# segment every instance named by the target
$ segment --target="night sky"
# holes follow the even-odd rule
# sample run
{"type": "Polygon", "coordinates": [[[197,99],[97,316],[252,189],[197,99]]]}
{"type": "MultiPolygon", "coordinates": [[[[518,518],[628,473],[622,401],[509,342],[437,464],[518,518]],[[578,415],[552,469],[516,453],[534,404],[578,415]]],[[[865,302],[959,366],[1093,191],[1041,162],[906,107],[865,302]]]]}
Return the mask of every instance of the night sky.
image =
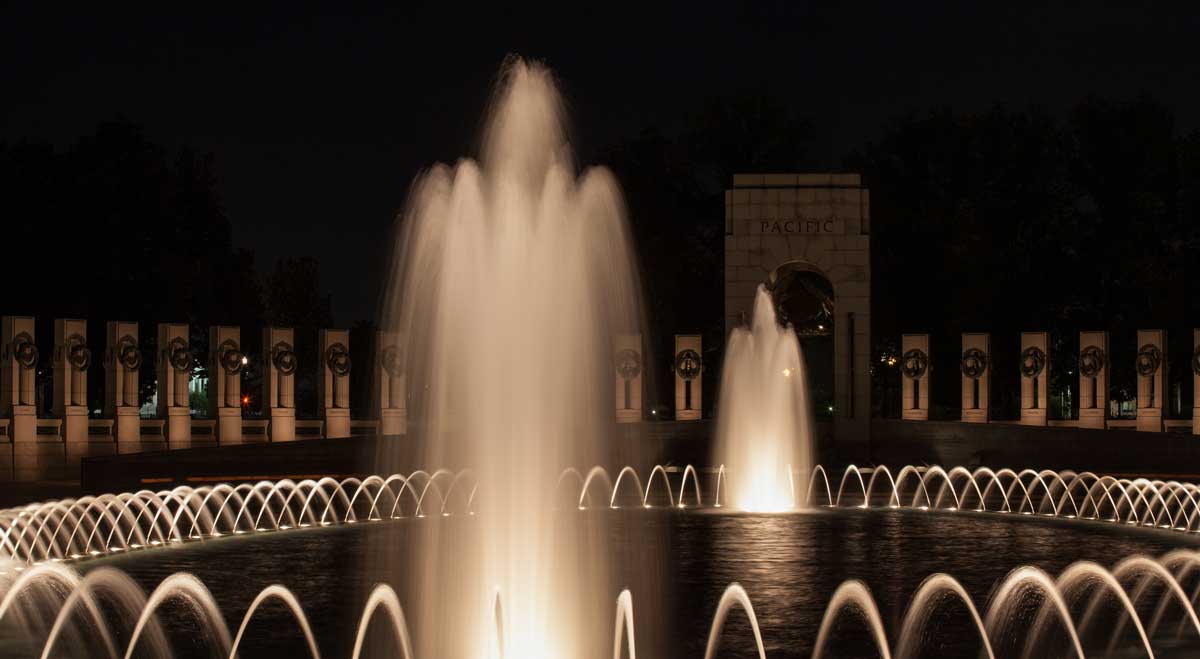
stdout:
{"type": "Polygon", "coordinates": [[[374,316],[382,259],[391,245],[391,228],[413,178],[426,165],[474,153],[483,108],[498,68],[508,52],[546,61],[561,78],[582,158],[657,125],[666,129],[714,95],[764,91],[792,101],[813,123],[817,136],[815,160],[837,170],[847,152],[874,138],[891,116],[941,105],[963,110],[1036,105],[1058,113],[1090,93],[1120,98],[1147,91],[1176,112],[1177,127],[1185,132],[1200,126],[1200,14],[1157,3],[1153,8],[1099,9],[1096,3],[1066,3],[1054,9],[1027,9],[1006,2],[984,11],[977,3],[811,3],[798,1],[702,8],[700,3],[563,3],[518,14],[512,3],[493,3],[482,11],[463,3],[394,3],[398,8],[353,16],[302,12],[294,4],[242,3],[183,13],[178,9],[130,10],[110,4],[84,10],[44,2],[6,8],[0,19],[1,141],[46,140],[65,147],[106,120],[123,118],[145,127],[149,138],[170,147],[188,146],[215,154],[222,196],[235,230],[235,244],[256,250],[259,270],[267,271],[279,256],[317,255],[339,325],[374,316]]]}

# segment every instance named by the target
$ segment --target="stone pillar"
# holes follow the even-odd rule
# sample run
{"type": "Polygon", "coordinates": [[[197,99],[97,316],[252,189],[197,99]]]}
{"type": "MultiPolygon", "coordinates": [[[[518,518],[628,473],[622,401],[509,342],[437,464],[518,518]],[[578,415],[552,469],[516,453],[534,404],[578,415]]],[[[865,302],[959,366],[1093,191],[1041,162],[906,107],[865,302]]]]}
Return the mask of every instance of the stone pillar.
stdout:
{"type": "Polygon", "coordinates": [[[987,423],[989,419],[989,394],[990,372],[989,335],[985,333],[963,333],[962,338],[962,353],[960,363],[960,369],[962,376],[962,393],[961,418],[963,422],[976,423],[987,423]]]}
{"type": "Polygon", "coordinates": [[[1193,405],[1192,420],[1193,434],[1200,434],[1200,329],[1193,329],[1194,349],[1191,362],[1191,369],[1193,373],[1193,405]]]}
{"type": "Polygon", "coordinates": [[[290,328],[264,328],[263,333],[263,348],[269,358],[266,361],[263,377],[264,403],[268,410],[269,418],[269,439],[273,442],[295,441],[296,436],[295,393],[295,372],[299,362],[294,347],[294,330],[290,328]]]}
{"type": "Polygon", "coordinates": [[[642,421],[643,368],[641,334],[634,335],[617,335],[615,343],[615,385],[616,419],[618,423],[629,423],[642,421]]]}
{"type": "Polygon", "coordinates": [[[54,391],[53,414],[62,420],[61,432],[66,456],[67,474],[78,474],[80,460],[86,456],[111,454],[113,449],[111,438],[106,437],[94,446],[89,437],[87,386],[87,372],[92,362],[92,355],[86,344],[87,329],[85,320],[73,319],[59,319],[55,321],[54,376],[54,391]]]}
{"type": "Polygon", "coordinates": [[[1100,331],[1085,331],[1080,333],[1079,378],[1079,427],[1085,428],[1102,429],[1106,427],[1107,410],[1108,332],[1100,331]]]}
{"type": "Polygon", "coordinates": [[[54,390],[53,414],[63,420],[62,433],[67,443],[88,441],[87,378],[86,374],[91,365],[92,357],[86,343],[87,327],[86,320],[74,319],[56,319],[55,324],[55,344],[53,364],[54,390]]]}
{"type": "Polygon", "coordinates": [[[0,413],[11,419],[11,437],[14,442],[34,441],[36,437],[36,409],[35,374],[39,353],[34,341],[35,333],[34,318],[5,316],[3,320],[3,349],[2,398],[0,402],[0,413]]]}
{"type": "Polygon", "coordinates": [[[138,375],[143,359],[138,340],[138,324],[134,322],[111,321],[107,323],[105,366],[105,414],[114,420],[114,435],[119,452],[128,452],[140,442],[141,434],[138,389],[138,375]]]}
{"type": "Polygon", "coordinates": [[[35,320],[30,317],[5,316],[2,320],[3,370],[0,374],[0,414],[10,419],[10,437],[13,453],[13,478],[20,481],[37,480],[60,476],[64,445],[56,435],[41,442],[37,430],[35,377],[39,354],[35,341],[35,320]]]}
{"type": "Polygon", "coordinates": [[[188,325],[159,323],[157,333],[157,345],[160,353],[157,362],[157,413],[164,421],[164,434],[168,448],[188,447],[191,443],[190,385],[194,356],[190,348],[188,325]]]}
{"type": "Polygon", "coordinates": [[[396,436],[405,435],[407,431],[407,405],[405,343],[402,335],[397,332],[379,331],[377,341],[378,359],[376,359],[376,380],[379,384],[380,424],[380,436],[396,436]]]}
{"type": "Polygon", "coordinates": [[[1138,352],[1136,358],[1137,384],[1137,430],[1147,432],[1160,432],[1164,430],[1164,403],[1168,395],[1166,388],[1167,356],[1166,332],[1162,330],[1137,330],[1138,352]]]}
{"type": "Polygon", "coordinates": [[[675,379],[675,419],[680,420],[698,420],[702,418],[702,372],[703,368],[702,351],[702,337],[698,335],[675,335],[675,354],[673,368],[675,379]]]}
{"type": "Polygon", "coordinates": [[[349,353],[349,332],[345,330],[321,330],[319,340],[320,348],[321,372],[318,378],[319,396],[323,403],[323,418],[325,422],[325,438],[342,438],[350,436],[350,427],[349,376],[352,364],[349,353]]]}
{"type": "Polygon", "coordinates": [[[1020,423],[1024,425],[1046,426],[1048,422],[1048,377],[1050,370],[1050,363],[1048,351],[1048,334],[1044,332],[1023,332],[1021,336],[1021,412],[1020,423]]]}
{"type": "Polygon", "coordinates": [[[209,389],[208,393],[209,415],[216,421],[215,431],[218,444],[242,444],[241,379],[241,372],[248,360],[240,348],[240,329],[234,326],[218,326],[210,329],[209,358],[209,389]]]}
{"type": "Polygon", "coordinates": [[[902,386],[902,420],[929,420],[929,403],[931,382],[930,375],[931,366],[929,358],[929,334],[906,334],[902,336],[901,347],[902,353],[901,362],[902,386]]]}

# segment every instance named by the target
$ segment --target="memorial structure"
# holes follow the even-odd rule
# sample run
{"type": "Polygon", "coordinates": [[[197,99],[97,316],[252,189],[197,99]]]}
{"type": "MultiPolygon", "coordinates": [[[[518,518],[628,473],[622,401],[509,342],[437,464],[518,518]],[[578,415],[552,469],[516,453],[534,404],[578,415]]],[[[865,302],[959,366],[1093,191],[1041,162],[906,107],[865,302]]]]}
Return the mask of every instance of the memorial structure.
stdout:
{"type": "Polygon", "coordinates": [[[931,365],[929,358],[929,334],[904,334],[901,341],[902,409],[901,419],[910,420],[929,420],[930,380],[931,365]]]}
{"type": "Polygon", "coordinates": [[[702,337],[698,335],[675,335],[675,355],[673,365],[675,380],[675,419],[680,420],[698,420],[702,418],[702,372],[703,368],[702,349],[702,337]]]}
{"type": "Polygon", "coordinates": [[[326,329],[320,331],[319,339],[321,366],[318,378],[319,398],[322,402],[322,417],[324,421],[324,436],[328,438],[340,438],[349,437],[351,433],[350,420],[349,379],[352,364],[349,352],[349,331],[326,329]]]}
{"type": "Polygon", "coordinates": [[[266,409],[269,422],[269,440],[275,443],[296,440],[295,373],[298,365],[293,329],[268,327],[263,330],[263,347],[267,354],[264,366],[263,389],[263,404],[266,409]]]}
{"type": "Polygon", "coordinates": [[[194,356],[190,348],[188,326],[184,324],[159,323],[157,333],[157,345],[159,352],[156,366],[157,382],[157,414],[164,423],[164,434],[167,448],[185,448],[191,446],[191,425],[189,388],[193,366],[194,356]]]}
{"type": "Polygon", "coordinates": [[[1166,348],[1166,332],[1162,330],[1138,330],[1137,335],[1138,350],[1135,363],[1137,375],[1137,430],[1145,432],[1161,432],[1164,428],[1164,401],[1167,397],[1165,382],[1167,353],[1166,348]]]}
{"type": "Polygon", "coordinates": [[[991,370],[989,348],[989,335],[985,333],[963,333],[962,338],[962,351],[960,365],[962,387],[961,416],[962,421],[972,423],[987,423],[989,419],[989,389],[991,370]]]}
{"type": "Polygon", "coordinates": [[[378,357],[376,361],[376,381],[379,387],[379,407],[380,434],[384,436],[399,436],[407,433],[407,412],[406,363],[403,337],[397,332],[379,331],[377,341],[378,357]]]}
{"type": "Polygon", "coordinates": [[[1101,429],[1106,428],[1107,412],[1108,362],[1108,333],[1103,331],[1082,331],[1079,338],[1080,352],[1078,360],[1079,368],[1079,427],[1101,429]]]}
{"type": "Polygon", "coordinates": [[[12,460],[13,478],[17,480],[30,480],[58,476],[64,456],[61,442],[57,436],[47,439],[39,436],[37,426],[35,376],[40,354],[35,342],[35,321],[32,317],[6,316],[2,318],[3,370],[0,374],[0,414],[9,419],[9,440],[12,444],[12,460]]]}
{"type": "Polygon", "coordinates": [[[114,437],[119,452],[135,452],[140,450],[141,430],[138,388],[139,371],[143,361],[138,338],[138,326],[137,322],[111,321],[107,323],[105,365],[105,415],[114,420],[114,437]]]}
{"type": "Polygon", "coordinates": [[[616,337],[614,358],[615,366],[615,395],[616,419],[618,423],[627,423],[638,422],[642,420],[643,365],[641,339],[641,335],[621,335],[616,337]]]}
{"type": "Polygon", "coordinates": [[[220,444],[242,444],[241,373],[248,360],[241,350],[239,327],[217,326],[210,329],[209,360],[209,389],[208,394],[209,416],[216,421],[216,441],[220,444]]]}
{"type": "Polygon", "coordinates": [[[757,287],[762,284],[773,287],[791,279],[784,275],[794,271],[814,273],[828,281],[833,291],[833,350],[834,436],[842,444],[865,442],[869,434],[870,402],[870,229],[869,196],[858,174],[737,174],[725,196],[725,327],[726,333],[749,317],[757,287]]]}
{"type": "Polygon", "coordinates": [[[1021,336],[1020,372],[1021,376],[1021,397],[1020,422],[1024,425],[1046,426],[1048,422],[1047,404],[1048,400],[1048,377],[1050,369],[1048,334],[1044,332],[1023,332],[1021,336]]]}
{"type": "Polygon", "coordinates": [[[61,420],[61,435],[64,445],[66,476],[78,473],[80,460],[86,456],[111,454],[113,450],[112,438],[102,434],[94,443],[89,431],[87,374],[92,364],[92,354],[87,345],[87,322],[81,319],[56,319],[54,327],[53,380],[54,384],[52,414],[61,420]]]}
{"type": "Polygon", "coordinates": [[[55,346],[53,356],[53,389],[54,397],[52,413],[63,421],[62,434],[65,443],[87,442],[88,422],[87,372],[91,366],[92,356],[87,344],[87,321],[80,319],[56,319],[55,324],[55,346]]]}

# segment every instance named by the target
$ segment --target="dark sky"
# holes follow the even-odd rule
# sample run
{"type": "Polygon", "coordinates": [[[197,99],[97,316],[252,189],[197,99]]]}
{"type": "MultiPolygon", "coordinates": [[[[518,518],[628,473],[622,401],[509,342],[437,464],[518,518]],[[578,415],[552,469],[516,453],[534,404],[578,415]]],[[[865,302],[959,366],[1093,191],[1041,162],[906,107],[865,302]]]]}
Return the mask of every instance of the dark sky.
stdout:
{"type": "Polygon", "coordinates": [[[381,259],[390,247],[392,221],[416,172],[433,162],[473,153],[482,110],[505,53],[514,52],[546,61],[560,76],[583,153],[628,138],[649,125],[670,124],[713,95],[765,90],[790,100],[811,118],[818,134],[817,157],[835,169],[847,151],[875,137],[889,116],[942,104],[962,110],[983,109],[998,101],[1016,109],[1035,104],[1059,113],[1089,93],[1124,98],[1146,90],[1175,110],[1179,128],[1190,131],[1200,125],[1200,13],[1184,4],[1101,9],[1092,1],[1036,9],[1006,3],[827,2],[729,3],[709,8],[702,3],[558,3],[544,10],[527,3],[494,2],[482,10],[461,2],[398,2],[388,9],[356,16],[304,12],[293,3],[206,4],[193,14],[174,7],[131,10],[107,2],[95,13],[52,3],[29,3],[0,13],[0,140],[46,139],[65,146],[104,120],[122,117],[144,126],[152,140],[214,153],[237,245],[255,249],[264,272],[280,255],[317,255],[339,324],[374,315],[381,259]]]}

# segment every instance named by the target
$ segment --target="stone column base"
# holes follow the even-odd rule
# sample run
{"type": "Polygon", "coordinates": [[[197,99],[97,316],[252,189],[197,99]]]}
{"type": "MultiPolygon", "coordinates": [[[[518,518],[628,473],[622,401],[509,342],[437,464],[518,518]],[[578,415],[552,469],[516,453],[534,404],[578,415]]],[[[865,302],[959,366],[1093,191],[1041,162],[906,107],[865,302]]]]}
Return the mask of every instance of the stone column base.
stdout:
{"type": "Polygon", "coordinates": [[[1047,411],[1044,409],[1036,409],[1029,408],[1021,410],[1021,414],[1020,425],[1045,426],[1048,424],[1047,419],[1047,411]]]}
{"type": "Polygon", "coordinates": [[[192,434],[192,422],[189,409],[182,407],[168,407],[165,422],[164,432],[167,446],[174,449],[178,445],[190,445],[192,434]]]}
{"type": "Polygon", "coordinates": [[[381,436],[392,436],[405,435],[407,432],[407,415],[406,410],[385,408],[380,410],[380,429],[379,431],[381,436]]]}
{"type": "Polygon", "coordinates": [[[1106,411],[1101,408],[1086,408],[1079,411],[1079,427],[1083,428],[1102,429],[1106,428],[1106,411]]]}
{"type": "Polygon", "coordinates": [[[10,440],[14,443],[19,442],[37,442],[36,407],[31,405],[13,405],[12,410],[12,419],[10,425],[10,440]]]}
{"type": "Polygon", "coordinates": [[[1164,430],[1162,414],[1162,410],[1157,408],[1142,408],[1137,410],[1136,427],[1138,431],[1145,432],[1161,432],[1164,430]]]}
{"type": "Polygon", "coordinates": [[[961,421],[968,423],[988,423],[988,409],[964,409],[962,410],[961,421]]]}
{"type": "Polygon", "coordinates": [[[272,407],[269,411],[269,417],[270,421],[268,429],[270,442],[288,442],[296,440],[296,429],[295,408],[288,408],[272,407]]]}
{"type": "Polygon", "coordinates": [[[616,419],[617,423],[634,423],[642,421],[642,409],[616,409],[616,419]]]}
{"type": "Polygon", "coordinates": [[[121,406],[116,408],[114,431],[114,437],[118,443],[129,442],[135,442],[139,440],[141,435],[141,424],[139,414],[139,408],[131,406],[121,406]]]}
{"type": "Polygon", "coordinates": [[[242,444],[242,421],[240,408],[226,408],[217,409],[216,430],[216,437],[218,445],[242,444]]]}
{"type": "Polygon", "coordinates": [[[325,438],[345,438],[350,437],[350,413],[349,409],[343,408],[325,408],[324,413],[324,422],[325,438]]]}
{"type": "Polygon", "coordinates": [[[64,441],[69,442],[84,442],[88,441],[89,429],[86,406],[67,406],[63,408],[63,420],[62,433],[64,441]]]}
{"type": "Polygon", "coordinates": [[[902,419],[907,420],[916,420],[923,421],[928,420],[928,409],[904,409],[902,412],[902,419]]]}

